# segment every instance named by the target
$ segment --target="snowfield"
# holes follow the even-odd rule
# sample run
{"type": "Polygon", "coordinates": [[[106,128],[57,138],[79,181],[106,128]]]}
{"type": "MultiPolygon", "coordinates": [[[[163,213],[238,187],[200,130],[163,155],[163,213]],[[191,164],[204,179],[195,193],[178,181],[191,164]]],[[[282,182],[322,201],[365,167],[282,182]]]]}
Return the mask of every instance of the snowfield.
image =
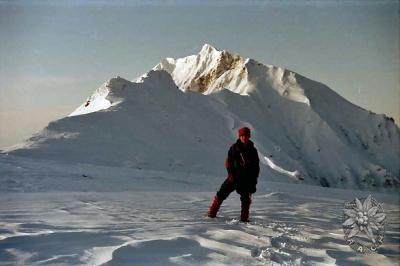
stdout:
{"type": "Polygon", "coordinates": [[[198,54],[178,59],[167,58],[133,82],[120,77],[113,78],[106,82],[67,117],[55,121],[23,143],[6,149],[3,153],[30,158],[37,158],[100,165],[128,167],[169,172],[190,172],[221,176],[225,174],[223,163],[228,147],[237,139],[237,130],[244,125],[252,128],[252,137],[261,159],[261,170],[273,181],[293,183],[300,177],[304,179],[303,183],[328,187],[398,192],[400,185],[400,131],[394,121],[384,115],[375,114],[352,104],[325,85],[302,76],[292,71],[275,66],[262,64],[252,59],[244,59],[240,55],[216,49],[206,43],[198,54]]]}
{"type": "Polygon", "coordinates": [[[289,70],[261,63],[226,51],[219,51],[206,43],[198,54],[176,59],[166,58],[148,72],[132,81],[119,77],[108,80],[67,117],[50,122],[48,126],[24,142],[0,151],[0,265],[269,265],[398,265],[400,258],[399,202],[400,144],[400,130],[391,118],[355,106],[326,86],[289,70]],[[224,202],[216,220],[204,217],[215,193],[225,178],[224,160],[230,145],[236,141],[238,128],[245,126],[252,128],[252,138],[259,153],[261,168],[258,186],[250,212],[250,223],[238,223],[241,202],[235,192],[224,202]],[[374,254],[356,253],[347,243],[342,228],[345,204],[357,198],[365,198],[370,194],[382,205],[386,213],[386,230],[383,243],[374,254]]]}
{"type": "Polygon", "coordinates": [[[129,168],[65,163],[30,159],[0,155],[0,265],[398,265],[400,251],[399,244],[399,194],[371,193],[385,208],[388,222],[383,245],[373,254],[361,255],[351,249],[346,243],[341,225],[345,202],[351,201],[356,197],[365,197],[371,192],[317,187],[308,185],[268,182],[265,175],[261,176],[257,192],[254,196],[251,211],[251,223],[239,223],[240,199],[234,192],[224,203],[217,219],[210,219],[204,217],[211,200],[223,177],[141,170],[129,168]]]}

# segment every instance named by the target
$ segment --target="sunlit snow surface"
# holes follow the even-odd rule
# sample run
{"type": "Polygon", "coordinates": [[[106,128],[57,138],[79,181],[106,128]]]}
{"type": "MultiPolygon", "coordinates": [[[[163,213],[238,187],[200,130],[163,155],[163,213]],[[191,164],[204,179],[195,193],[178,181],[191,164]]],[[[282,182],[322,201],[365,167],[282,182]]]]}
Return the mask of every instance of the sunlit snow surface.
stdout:
{"type": "Polygon", "coordinates": [[[324,85],[283,68],[268,65],[205,45],[197,55],[176,59],[168,58],[133,82],[120,77],[112,78],[98,89],[69,116],[53,122],[23,143],[0,151],[0,265],[336,265],[399,265],[399,196],[393,193],[398,187],[400,131],[392,119],[362,109],[352,104],[324,85]],[[224,179],[225,171],[223,164],[227,149],[237,137],[237,129],[243,126],[252,127],[252,138],[259,152],[261,168],[257,193],[253,197],[250,223],[239,223],[240,201],[236,192],[224,203],[217,219],[204,218],[211,200],[224,179]],[[383,204],[388,221],[384,243],[375,254],[361,255],[352,250],[345,242],[342,228],[344,203],[370,195],[383,204]],[[353,190],[357,188],[372,189],[382,193],[353,190]]]}
{"type": "Polygon", "coordinates": [[[223,177],[161,172],[119,167],[111,167],[43,161],[0,155],[0,265],[306,265],[399,265],[399,216],[398,195],[371,193],[383,205],[388,217],[388,222],[384,244],[378,249],[377,254],[360,255],[345,244],[341,225],[344,203],[358,197],[365,197],[369,192],[323,188],[314,186],[268,182],[261,177],[257,192],[253,198],[250,224],[239,223],[237,219],[240,211],[240,200],[235,192],[223,205],[217,219],[204,218],[212,196],[222,181],[223,177]]]}
{"type": "Polygon", "coordinates": [[[176,59],[168,58],[163,60],[151,70],[132,82],[121,77],[112,78],[101,86],[67,117],[50,122],[48,126],[22,143],[6,149],[0,152],[22,157],[101,165],[128,167],[169,172],[193,172],[208,175],[223,175],[225,171],[222,166],[227,149],[237,139],[237,130],[244,125],[252,128],[252,138],[261,159],[261,171],[272,181],[294,183],[300,176],[305,184],[339,188],[376,190],[393,192],[399,189],[400,157],[400,130],[391,118],[365,110],[349,102],[325,85],[289,70],[261,63],[224,50],[220,51],[206,44],[198,54],[176,59]]]}

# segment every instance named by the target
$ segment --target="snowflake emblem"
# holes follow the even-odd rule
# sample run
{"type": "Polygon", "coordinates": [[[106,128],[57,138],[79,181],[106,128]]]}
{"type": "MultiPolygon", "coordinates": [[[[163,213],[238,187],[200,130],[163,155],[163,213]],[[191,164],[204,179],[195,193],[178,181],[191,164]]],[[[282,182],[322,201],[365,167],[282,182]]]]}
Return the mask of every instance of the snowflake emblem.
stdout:
{"type": "Polygon", "coordinates": [[[368,251],[376,251],[376,249],[383,241],[384,229],[386,222],[386,215],[381,205],[370,195],[366,198],[357,199],[356,197],[352,202],[345,203],[344,217],[343,218],[344,222],[342,223],[345,235],[345,239],[352,248],[359,252],[364,253],[368,251]],[[367,243],[369,242],[362,239],[366,237],[372,245],[367,243]]]}

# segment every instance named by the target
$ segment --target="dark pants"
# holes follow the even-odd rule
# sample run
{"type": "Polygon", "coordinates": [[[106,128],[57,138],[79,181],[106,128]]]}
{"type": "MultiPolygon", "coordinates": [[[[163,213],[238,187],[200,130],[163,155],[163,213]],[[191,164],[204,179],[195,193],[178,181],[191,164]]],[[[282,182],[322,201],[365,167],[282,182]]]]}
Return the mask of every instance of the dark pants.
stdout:
{"type": "Polygon", "coordinates": [[[217,193],[217,197],[222,201],[224,201],[230,194],[232,192],[236,189],[237,193],[240,194],[240,198],[242,205],[242,207],[248,208],[250,206],[251,202],[251,193],[245,190],[239,190],[236,186],[235,182],[233,182],[228,179],[226,179],[221,186],[217,193]]]}

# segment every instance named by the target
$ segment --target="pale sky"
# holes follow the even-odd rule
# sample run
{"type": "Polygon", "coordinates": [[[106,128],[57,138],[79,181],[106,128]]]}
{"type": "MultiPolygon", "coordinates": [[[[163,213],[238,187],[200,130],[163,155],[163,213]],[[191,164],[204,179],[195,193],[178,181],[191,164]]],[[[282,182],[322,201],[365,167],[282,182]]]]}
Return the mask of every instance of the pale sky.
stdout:
{"type": "Polygon", "coordinates": [[[65,117],[76,108],[104,82],[118,75],[131,81],[149,70],[163,58],[168,57],[178,58],[197,53],[205,42],[221,50],[226,50],[239,53],[243,57],[286,68],[327,85],[351,102],[373,112],[382,113],[394,118],[399,125],[400,117],[399,1],[298,1],[182,1],[0,1],[0,149],[17,143],[46,126],[49,121],[65,117]]]}

